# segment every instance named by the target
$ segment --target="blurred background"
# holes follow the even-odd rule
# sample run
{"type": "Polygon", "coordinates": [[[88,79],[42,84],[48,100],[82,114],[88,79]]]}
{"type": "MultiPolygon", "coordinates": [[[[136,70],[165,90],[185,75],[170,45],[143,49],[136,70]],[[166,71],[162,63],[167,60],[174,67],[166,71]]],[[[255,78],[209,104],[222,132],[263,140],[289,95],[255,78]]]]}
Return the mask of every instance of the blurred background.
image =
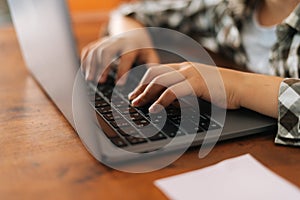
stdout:
{"type": "Polygon", "coordinates": [[[100,11],[105,12],[109,11],[112,9],[117,7],[120,3],[124,2],[128,2],[130,0],[68,0],[70,8],[70,9],[73,13],[84,12],[96,12],[100,11]]]}
{"type": "Polygon", "coordinates": [[[9,13],[7,4],[6,0],[0,0],[0,26],[4,26],[10,23],[11,21],[9,13]]]}
{"type": "MultiPolygon", "coordinates": [[[[70,9],[73,16],[81,16],[81,18],[84,14],[87,18],[97,18],[97,16],[101,16],[101,14],[104,14],[119,6],[118,5],[125,2],[133,1],[131,0],[67,0],[69,4],[70,9]]],[[[8,24],[10,24],[11,20],[9,13],[7,4],[7,0],[0,0],[0,26],[4,26],[8,24]]]]}

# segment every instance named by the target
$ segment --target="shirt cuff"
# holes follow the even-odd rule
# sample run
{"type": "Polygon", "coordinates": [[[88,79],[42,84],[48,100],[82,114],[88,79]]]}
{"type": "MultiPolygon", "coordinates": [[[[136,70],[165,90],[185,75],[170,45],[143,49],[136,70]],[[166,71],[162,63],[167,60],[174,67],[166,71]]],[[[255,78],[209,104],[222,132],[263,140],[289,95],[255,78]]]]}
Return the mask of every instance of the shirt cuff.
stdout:
{"type": "Polygon", "coordinates": [[[300,146],[300,79],[285,79],[280,86],[278,102],[279,102],[278,107],[278,131],[277,135],[275,139],[275,143],[279,144],[296,146],[300,146]]]}

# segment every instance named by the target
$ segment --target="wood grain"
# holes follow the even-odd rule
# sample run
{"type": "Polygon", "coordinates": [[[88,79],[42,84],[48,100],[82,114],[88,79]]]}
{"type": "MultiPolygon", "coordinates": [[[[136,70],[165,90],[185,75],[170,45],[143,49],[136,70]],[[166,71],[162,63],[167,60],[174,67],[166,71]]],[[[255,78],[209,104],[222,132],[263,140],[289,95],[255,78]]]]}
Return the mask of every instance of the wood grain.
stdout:
{"type": "MultiPolygon", "coordinates": [[[[142,174],[131,174],[117,171],[109,168],[96,161],[85,149],[76,133],[27,71],[21,55],[14,30],[10,27],[0,29],[0,158],[0,199],[134,199],[163,199],[167,198],[153,185],[153,180],[209,166],[225,159],[247,153],[252,155],[274,172],[300,187],[300,149],[275,145],[273,141],[275,133],[266,133],[219,143],[208,156],[200,160],[197,155],[199,148],[193,148],[188,151],[179,159],[168,167],[154,172],[142,174]]],[[[99,27],[105,20],[98,20],[88,23],[74,23],[75,32],[80,49],[87,43],[96,39],[99,33],[99,27]]]]}

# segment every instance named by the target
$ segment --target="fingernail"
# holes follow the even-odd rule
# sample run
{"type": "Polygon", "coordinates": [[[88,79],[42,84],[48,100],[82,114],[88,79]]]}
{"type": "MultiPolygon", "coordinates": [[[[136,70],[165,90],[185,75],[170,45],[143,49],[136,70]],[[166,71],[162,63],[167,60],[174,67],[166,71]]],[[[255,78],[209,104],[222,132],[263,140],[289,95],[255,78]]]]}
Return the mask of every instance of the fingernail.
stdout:
{"type": "Polygon", "coordinates": [[[149,109],[149,112],[152,113],[158,113],[158,112],[162,111],[163,107],[163,106],[160,105],[155,103],[156,104],[152,104],[149,109]]]}
{"type": "Polygon", "coordinates": [[[133,100],[135,96],[135,92],[133,92],[135,91],[131,92],[128,94],[128,98],[129,100],[133,100]]]}
{"type": "Polygon", "coordinates": [[[139,106],[140,102],[140,100],[138,99],[134,99],[132,102],[132,106],[136,107],[139,106]]]}

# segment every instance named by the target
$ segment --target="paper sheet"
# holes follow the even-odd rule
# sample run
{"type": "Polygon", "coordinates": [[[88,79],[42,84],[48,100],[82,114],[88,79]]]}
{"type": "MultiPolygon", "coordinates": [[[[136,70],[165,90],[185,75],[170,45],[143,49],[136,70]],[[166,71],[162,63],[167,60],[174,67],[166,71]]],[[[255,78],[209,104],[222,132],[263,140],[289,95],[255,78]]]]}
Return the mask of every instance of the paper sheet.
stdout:
{"type": "Polygon", "coordinates": [[[194,171],[155,181],[155,185],[161,189],[170,199],[183,200],[203,199],[216,200],[224,199],[237,200],[255,200],[260,199],[265,200],[269,199],[276,200],[300,200],[300,189],[290,183],[269,170],[250,155],[246,154],[238,157],[226,160],[209,167],[194,171]]]}

